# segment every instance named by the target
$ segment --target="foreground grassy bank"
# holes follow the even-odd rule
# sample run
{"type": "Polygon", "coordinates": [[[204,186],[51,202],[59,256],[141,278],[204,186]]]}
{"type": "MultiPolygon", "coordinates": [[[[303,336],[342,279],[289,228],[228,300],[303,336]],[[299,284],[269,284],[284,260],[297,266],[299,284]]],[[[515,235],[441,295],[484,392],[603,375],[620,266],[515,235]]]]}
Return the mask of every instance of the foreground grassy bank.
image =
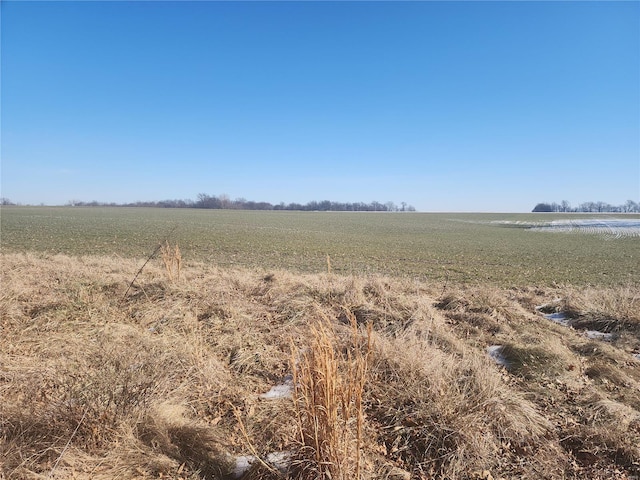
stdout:
{"type": "Polygon", "coordinates": [[[431,478],[554,478],[632,479],[640,475],[640,360],[640,297],[634,288],[476,286],[375,275],[301,274],[279,269],[222,267],[187,260],[171,282],[162,263],[153,259],[128,289],[143,260],[109,256],[80,256],[4,253],[1,258],[0,314],[3,343],[0,359],[0,477],[10,479],[78,478],[82,479],[143,478],[195,479],[250,478],[416,479],[431,478]],[[544,311],[562,311],[575,320],[575,330],[553,323],[535,309],[544,304],[544,311]],[[611,334],[610,343],[589,339],[584,332],[595,328],[611,334]],[[286,394],[272,398],[265,394],[278,385],[286,394]],[[259,456],[249,471],[240,468],[259,456]]]}
{"type": "Polygon", "coordinates": [[[210,210],[122,208],[22,207],[1,207],[1,242],[3,251],[22,252],[35,251],[73,255],[117,255],[129,258],[140,258],[150,254],[158,243],[170,233],[170,240],[179,244],[186,260],[215,264],[220,266],[283,269],[301,273],[318,273],[327,271],[327,254],[335,274],[378,274],[433,281],[448,279],[455,284],[491,284],[505,286],[553,285],[557,284],[623,286],[640,283],[640,237],[613,239],[598,235],[578,234],[558,234],[530,230],[513,224],[497,223],[508,221],[532,222],[557,218],[584,218],[584,215],[552,214],[450,214],[216,211],[210,210]]]}

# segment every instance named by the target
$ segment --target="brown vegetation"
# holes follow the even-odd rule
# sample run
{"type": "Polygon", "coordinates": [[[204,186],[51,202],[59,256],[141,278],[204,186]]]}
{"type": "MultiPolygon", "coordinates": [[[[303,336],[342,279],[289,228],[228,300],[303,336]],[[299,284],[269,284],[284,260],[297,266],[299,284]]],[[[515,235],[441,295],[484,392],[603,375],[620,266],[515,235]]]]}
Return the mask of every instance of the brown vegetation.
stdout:
{"type": "Polygon", "coordinates": [[[640,300],[637,288],[616,289],[457,287],[376,276],[303,275],[280,271],[235,270],[178,262],[172,271],[160,259],[148,264],[124,296],[141,262],[114,258],[3,254],[1,258],[0,329],[0,479],[108,479],[115,478],[224,479],[239,473],[237,457],[252,454],[253,465],[242,478],[360,478],[364,479],[433,478],[636,478],[640,473],[640,359],[640,300]],[[265,400],[259,397],[290,374],[294,376],[292,398],[265,400]],[[546,320],[535,307],[545,304],[548,311],[563,311],[572,317],[573,329],[546,320]],[[582,331],[595,329],[614,334],[611,343],[588,339],[582,331]],[[486,352],[489,346],[500,346],[507,368],[497,365],[486,352]]]}

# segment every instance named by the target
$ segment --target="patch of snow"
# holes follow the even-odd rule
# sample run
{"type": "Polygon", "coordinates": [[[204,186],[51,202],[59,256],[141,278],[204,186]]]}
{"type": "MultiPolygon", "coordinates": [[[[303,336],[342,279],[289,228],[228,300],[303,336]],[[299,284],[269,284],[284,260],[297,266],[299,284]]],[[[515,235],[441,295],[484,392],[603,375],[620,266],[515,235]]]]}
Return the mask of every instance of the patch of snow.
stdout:
{"type": "Polygon", "coordinates": [[[640,237],[640,219],[632,218],[619,218],[606,216],[604,217],[579,218],[555,220],[547,222],[506,221],[492,221],[491,224],[507,226],[512,225],[522,228],[526,228],[532,231],[567,233],[594,234],[603,236],[608,239],[617,239],[625,237],[640,237]]]}
{"type": "Polygon", "coordinates": [[[244,474],[248,472],[253,462],[257,461],[257,457],[250,455],[244,456],[239,456],[235,458],[235,465],[233,470],[231,473],[231,477],[235,479],[241,478],[244,474]]]}
{"type": "MultiPolygon", "coordinates": [[[[262,460],[282,473],[286,473],[287,470],[291,461],[291,452],[284,451],[282,452],[271,452],[262,460]]],[[[235,479],[240,479],[249,471],[254,463],[259,461],[257,457],[252,455],[244,455],[235,457],[235,465],[233,470],[230,474],[231,477],[235,479]]]]}
{"type": "Polygon", "coordinates": [[[282,384],[276,385],[272,387],[269,391],[265,393],[260,395],[259,398],[266,400],[271,400],[285,398],[291,398],[293,394],[293,375],[287,375],[284,380],[282,384]]]}
{"type": "Polygon", "coordinates": [[[286,473],[287,470],[291,462],[291,452],[285,451],[280,452],[273,452],[268,454],[266,458],[267,463],[268,463],[274,467],[282,473],[286,473]]]}
{"type": "Polygon", "coordinates": [[[570,326],[570,320],[566,315],[565,313],[561,312],[555,312],[557,313],[545,314],[544,317],[557,323],[564,326],[570,326]]]}
{"type": "Polygon", "coordinates": [[[503,355],[504,346],[500,345],[494,345],[487,347],[487,352],[492,359],[499,365],[507,368],[509,367],[509,363],[507,359],[503,355]]]}
{"type": "Polygon", "coordinates": [[[585,335],[590,339],[594,340],[611,341],[613,340],[613,334],[609,333],[605,333],[603,332],[591,330],[587,330],[586,332],[585,330],[585,335]]]}
{"type": "Polygon", "coordinates": [[[609,238],[635,237],[640,236],[640,220],[632,219],[608,218],[590,218],[582,219],[556,220],[531,229],[533,230],[566,233],[582,233],[602,235],[609,238]]]}

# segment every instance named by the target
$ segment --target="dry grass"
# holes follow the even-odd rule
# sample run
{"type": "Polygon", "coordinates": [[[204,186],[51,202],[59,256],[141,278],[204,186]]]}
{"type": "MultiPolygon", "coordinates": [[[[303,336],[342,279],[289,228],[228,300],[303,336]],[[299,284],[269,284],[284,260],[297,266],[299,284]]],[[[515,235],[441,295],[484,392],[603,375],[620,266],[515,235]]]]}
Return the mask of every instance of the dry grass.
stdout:
{"type": "Polygon", "coordinates": [[[640,334],[640,289],[636,286],[629,285],[623,288],[613,289],[598,289],[593,287],[569,293],[561,308],[575,315],[577,322],[574,322],[578,328],[591,329],[596,329],[607,332],[634,332],[640,334]]]}
{"type": "Polygon", "coordinates": [[[199,264],[180,264],[180,283],[170,276],[162,259],[148,263],[125,298],[124,293],[142,263],[116,258],[3,254],[1,258],[0,331],[3,340],[0,367],[0,479],[119,479],[220,479],[233,477],[237,455],[255,455],[268,465],[255,462],[244,478],[343,478],[382,479],[409,475],[413,478],[607,478],[630,479],[640,475],[640,362],[633,357],[639,346],[637,289],[518,288],[514,289],[444,286],[376,276],[297,275],[282,271],[234,270],[199,264]],[[545,319],[534,307],[547,303],[571,312],[576,319],[607,318],[615,335],[611,343],[588,340],[579,324],[572,330],[545,319]],[[293,397],[266,401],[259,397],[290,374],[295,375],[293,397]],[[497,366],[485,352],[489,345],[501,345],[509,367],[497,366]],[[289,465],[270,465],[271,452],[285,452],[289,465]]]}
{"type": "Polygon", "coordinates": [[[350,343],[342,348],[342,352],[337,349],[341,343],[330,319],[320,314],[321,321],[310,327],[311,337],[309,346],[297,351],[292,349],[294,400],[300,440],[299,455],[295,460],[294,477],[304,479],[329,479],[344,480],[361,478],[361,453],[364,415],[363,396],[367,373],[368,360],[371,350],[371,327],[368,328],[366,342],[360,342],[356,317],[348,311],[352,333],[350,343]]]}
{"type": "Polygon", "coordinates": [[[171,245],[167,239],[164,244],[161,245],[160,250],[161,258],[167,272],[168,277],[170,281],[175,281],[179,280],[182,266],[182,257],[178,244],[171,245]]]}

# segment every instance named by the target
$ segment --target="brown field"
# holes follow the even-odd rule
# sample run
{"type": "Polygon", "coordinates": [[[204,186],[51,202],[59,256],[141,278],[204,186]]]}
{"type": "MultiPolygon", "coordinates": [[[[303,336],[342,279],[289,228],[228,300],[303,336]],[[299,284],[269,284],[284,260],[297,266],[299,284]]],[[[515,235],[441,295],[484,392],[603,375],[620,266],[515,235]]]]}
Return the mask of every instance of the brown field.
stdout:
{"type": "Polygon", "coordinates": [[[2,479],[239,479],[241,463],[253,462],[243,479],[475,479],[548,478],[637,479],[640,475],[640,359],[640,296],[636,287],[576,286],[512,287],[468,285],[369,274],[303,273],[267,268],[224,267],[180,259],[173,247],[150,261],[131,284],[145,260],[103,256],[71,256],[42,253],[2,253],[1,262],[0,325],[3,345],[0,354],[0,469],[2,479]],[[541,312],[565,312],[575,328],[564,327],[544,318],[541,312]],[[611,334],[611,341],[590,340],[585,334],[589,329],[611,334]],[[287,394],[282,398],[263,398],[276,385],[287,394]],[[504,365],[499,365],[488,353],[488,347],[504,365]]]}

